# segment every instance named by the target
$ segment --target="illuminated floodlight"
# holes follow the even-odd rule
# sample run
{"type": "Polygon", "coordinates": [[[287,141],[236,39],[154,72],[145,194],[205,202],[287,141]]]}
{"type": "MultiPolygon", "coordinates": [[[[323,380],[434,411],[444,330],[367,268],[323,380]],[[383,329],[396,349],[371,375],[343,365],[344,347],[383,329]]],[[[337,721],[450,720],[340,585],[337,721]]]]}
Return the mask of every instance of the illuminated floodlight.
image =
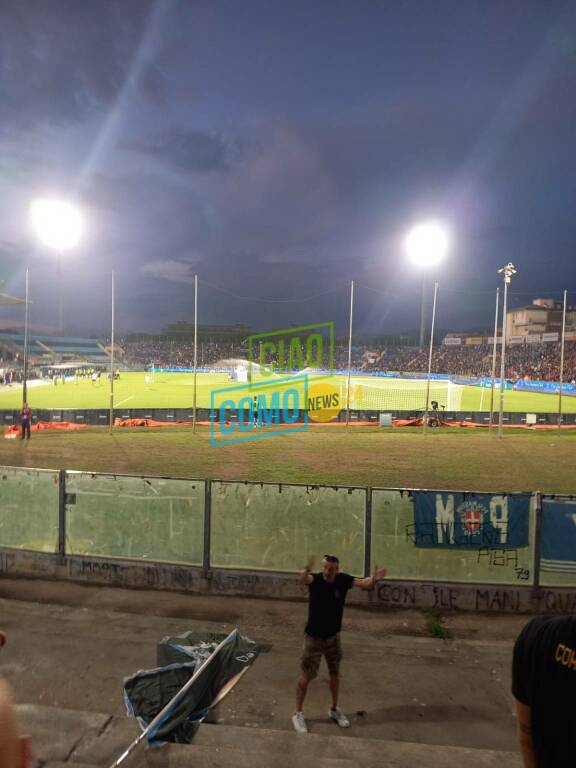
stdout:
{"type": "Polygon", "coordinates": [[[30,207],[30,222],[40,241],[47,247],[60,253],[74,248],[78,243],[82,235],[84,227],[83,218],[78,208],[68,201],[45,198],[40,198],[33,201],[30,207]]]}
{"type": "Polygon", "coordinates": [[[405,249],[411,261],[419,267],[428,268],[438,265],[446,255],[450,246],[450,238],[447,229],[440,221],[429,221],[416,225],[408,234],[405,241],[405,249]]]}

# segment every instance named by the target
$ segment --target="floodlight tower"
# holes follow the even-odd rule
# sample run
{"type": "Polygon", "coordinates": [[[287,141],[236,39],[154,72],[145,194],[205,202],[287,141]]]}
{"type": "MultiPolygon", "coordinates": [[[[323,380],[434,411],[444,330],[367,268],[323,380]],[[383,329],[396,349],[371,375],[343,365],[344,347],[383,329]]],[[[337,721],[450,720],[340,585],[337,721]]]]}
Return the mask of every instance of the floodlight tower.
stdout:
{"type": "Polygon", "coordinates": [[[507,313],[507,297],[508,287],[512,277],[517,271],[513,264],[510,262],[502,268],[498,270],[498,273],[503,275],[504,285],[503,310],[502,327],[501,362],[500,378],[499,401],[499,413],[498,436],[502,438],[503,432],[503,417],[504,395],[505,368],[506,335],[507,313]]]}
{"type": "Polygon", "coordinates": [[[70,251],[78,244],[84,229],[84,223],[82,214],[74,204],[68,201],[45,198],[40,198],[33,201],[30,207],[29,216],[32,227],[41,243],[57,254],[58,277],[59,287],[59,314],[58,319],[59,335],[63,335],[63,301],[61,271],[61,258],[63,253],[70,251]]]}
{"type": "Polygon", "coordinates": [[[425,325],[425,280],[426,272],[437,266],[445,258],[450,246],[450,238],[446,227],[440,221],[432,220],[417,225],[412,228],[405,239],[405,249],[410,259],[415,266],[422,270],[422,282],[420,316],[420,328],[419,345],[421,349],[424,345],[425,325]]]}

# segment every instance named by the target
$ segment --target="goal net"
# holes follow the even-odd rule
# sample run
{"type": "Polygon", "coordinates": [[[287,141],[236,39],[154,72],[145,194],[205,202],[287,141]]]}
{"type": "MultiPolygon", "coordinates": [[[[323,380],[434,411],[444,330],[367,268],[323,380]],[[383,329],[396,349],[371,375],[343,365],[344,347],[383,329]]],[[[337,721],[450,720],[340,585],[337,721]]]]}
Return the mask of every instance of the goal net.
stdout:
{"type": "MultiPolygon", "coordinates": [[[[353,378],[350,387],[350,407],[357,410],[396,411],[424,411],[426,407],[426,396],[427,384],[426,380],[400,379],[384,379],[371,383],[355,383],[353,378]]],[[[432,403],[437,402],[439,411],[458,411],[461,407],[463,386],[454,384],[450,381],[435,381],[430,381],[428,409],[432,411],[432,403]]],[[[343,402],[346,402],[346,383],[342,387],[343,402]]]]}

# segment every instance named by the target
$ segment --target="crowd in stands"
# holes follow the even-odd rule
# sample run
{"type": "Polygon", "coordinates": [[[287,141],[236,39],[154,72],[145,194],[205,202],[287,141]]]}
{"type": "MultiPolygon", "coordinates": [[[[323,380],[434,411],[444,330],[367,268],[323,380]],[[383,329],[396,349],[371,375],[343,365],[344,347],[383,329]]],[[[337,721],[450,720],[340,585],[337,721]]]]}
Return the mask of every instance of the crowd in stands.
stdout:
{"type": "MultiPolygon", "coordinates": [[[[125,353],[124,361],[132,368],[144,368],[152,365],[162,367],[189,367],[193,365],[194,359],[194,343],[189,341],[159,340],[147,340],[134,342],[123,341],[123,346],[125,353]]],[[[219,360],[236,357],[246,357],[248,351],[240,345],[218,342],[200,342],[198,346],[197,364],[200,368],[215,364],[219,360]]]]}
{"type": "MultiPolygon", "coordinates": [[[[540,343],[536,344],[510,344],[506,351],[506,377],[512,380],[523,378],[538,380],[558,381],[560,372],[560,343],[540,343]]],[[[374,348],[364,347],[353,347],[351,368],[356,371],[363,370],[374,372],[396,371],[406,373],[426,372],[428,368],[429,349],[408,346],[398,347],[374,348]]],[[[440,346],[433,347],[432,372],[471,377],[490,376],[492,368],[492,347],[487,344],[479,345],[440,346]]],[[[194,343],[156,340],[124,343],[126,355],[125,362],[134,369],[143,369],[153,364],[162,367],[170,366],[191,367],[194,361],[194,343]]],[[[216,366],[220,361],[233,358],[248,359],[248,344],[238,344],[203,342],[198,345],[198,366],[203,368],[216,366]]],[[[564,380],[569,381],[576,377],[576,342],[565,343],[564,370],[564,380]]],[[[337,345],[334,352],[334,370],[344,370],[348,369],[348,349],[346,345],[337,345]]],[[[498,376],[500,369],[500,348],[497,349],[496,370],[498,376]]]]}
{"type": "MultiPolygon", "coordinates": [[[[539,344],[510,344],[506,350],[506,378],[513,380],[524,378],[535,380],[558,381],[560,374],[560,343],[541,343],[539,344]]],[[[486,344],[480,345],[441,346],[433,348],[432,365],[432,372],[473,377],[491,375],[492,366],[492,348],[486,344]]],[[[382,350],[372,364],[367,354],[365,369],[379,371],[392,370],[406,372],[420,372],[427,371],[429,350],[411,347],[382,350]]],[[[564,380],[572,380],[576,375],[576,342],[566,342],[564,358],[564,380]]],[[[496,357],[496,373],[500,373],[500,347],[498,347],[496,357]]]]}

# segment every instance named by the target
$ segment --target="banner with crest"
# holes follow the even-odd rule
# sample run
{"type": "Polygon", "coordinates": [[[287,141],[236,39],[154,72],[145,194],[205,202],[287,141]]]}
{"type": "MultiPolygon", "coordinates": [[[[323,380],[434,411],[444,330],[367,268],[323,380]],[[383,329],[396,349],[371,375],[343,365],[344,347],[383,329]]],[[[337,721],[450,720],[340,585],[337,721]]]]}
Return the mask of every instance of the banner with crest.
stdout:
{"type": "Polygon", "coordinates": [[[484,494],[413,491],[414,513],[414,527],[406,533],[417,547],[471,548],[511,548],[528,546],[531,494],[484,494]]]}

